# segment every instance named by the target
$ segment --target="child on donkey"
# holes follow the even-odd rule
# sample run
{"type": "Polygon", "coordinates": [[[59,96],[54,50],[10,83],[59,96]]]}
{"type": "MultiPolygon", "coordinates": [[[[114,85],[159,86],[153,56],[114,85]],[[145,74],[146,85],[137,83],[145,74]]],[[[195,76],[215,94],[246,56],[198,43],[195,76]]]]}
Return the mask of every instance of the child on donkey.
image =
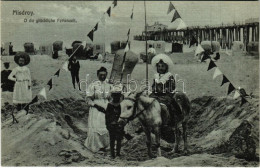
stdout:
{"type": "Polygon", "coordinates": [[[105,114],[106,124],[107,129],[109,133],[110,141],[110,147],[111,157],[114,158],[117,156],[120,156],[121,142],[122,141],[124,136],[125,136],[124,127],[125,126],[120,125],[118,122],[121,112],[121,110],[120,101],[122,97],[121,90],[118,88],[113,88],[115,89],[111,91],[112,102],[109,103],[106,110],[105,114]],[[116,143],[116,156],[115,153],[115,141],[116,143]]]}
{"type": "Polygon", "coordinates": [[[173,64],[172,60],[166,55],[164,54],[160,54],[156,56],[155,56],[152,61],[152,65],[156,71],[157,73],[154,74],[154,79],[152,87],[152,92],[149,97],[153,97],[155,98],[162,104],[166,105],[168,108],[169,115],[174,119],[174,121],[170,121],[167,113],[163,112],[162,111],[163,127],[167,127],[170,123],[170,125],[175,123],[173,122],[177,120],[181,117],[181,112],[179,106],[173,97],[175,92],[175,81],[174,77],[172,73],[173,64]]]}
{"type": "Polygon", "coordinates": [[[19,65],[15,68],[14,68],[8,77],[8,79],[13,81],[15,82],[13,96],[13,103],[17,105],[17,110],[19,111],[23,109],[27,111],[28,113],[29,107],[30,106],[26,105],[32,101],[31,79],[30,71],[29,68],[25,65],[28,65],[30,62],[30,58],[28,54],[24,52],[18,52],[14,57],[14,61],[19,65]]]}

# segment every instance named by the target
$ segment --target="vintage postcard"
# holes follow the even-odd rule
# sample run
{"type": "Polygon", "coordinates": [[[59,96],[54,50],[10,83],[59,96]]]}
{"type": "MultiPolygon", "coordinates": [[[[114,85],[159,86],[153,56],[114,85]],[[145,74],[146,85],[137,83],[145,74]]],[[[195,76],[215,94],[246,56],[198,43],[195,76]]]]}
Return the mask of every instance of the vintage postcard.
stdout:
{"type": "Polygon", "coordinates": [[[259,167],[259,1],[119,1],[7,1],[0,1],[1,9],[1,167],[13,166],[92,167],[110,166],[115,167],[231,167],[259,167]]]}

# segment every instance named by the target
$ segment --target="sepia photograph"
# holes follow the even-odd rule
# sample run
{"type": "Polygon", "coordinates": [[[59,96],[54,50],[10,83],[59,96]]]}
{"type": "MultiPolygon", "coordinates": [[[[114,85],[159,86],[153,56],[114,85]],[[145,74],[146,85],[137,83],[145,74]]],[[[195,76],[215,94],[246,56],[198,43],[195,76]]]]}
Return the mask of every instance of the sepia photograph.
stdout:
{"type": "Polygon", "coordinates": [[[5,0],[0,2],[1,8],[1,134],[1,167],[14,167],[125,167],[259,167],[259,13],[259,1],[125,1],[121,0],[89,1],[71,1],[67,0],[51,1],[17,1],[5,0]]]}

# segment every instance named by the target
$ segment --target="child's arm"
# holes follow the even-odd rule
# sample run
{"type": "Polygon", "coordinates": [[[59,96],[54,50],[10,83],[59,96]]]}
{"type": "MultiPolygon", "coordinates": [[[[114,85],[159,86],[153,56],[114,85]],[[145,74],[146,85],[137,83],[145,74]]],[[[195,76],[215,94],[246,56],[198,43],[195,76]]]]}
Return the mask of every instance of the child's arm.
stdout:
{"type": "Polygon", "coordinates": [[[14,68],[8,77],[8,79],[16,82],[16,78],[14,77],[16,73],[16,67],[15,70],[14,68]]]}

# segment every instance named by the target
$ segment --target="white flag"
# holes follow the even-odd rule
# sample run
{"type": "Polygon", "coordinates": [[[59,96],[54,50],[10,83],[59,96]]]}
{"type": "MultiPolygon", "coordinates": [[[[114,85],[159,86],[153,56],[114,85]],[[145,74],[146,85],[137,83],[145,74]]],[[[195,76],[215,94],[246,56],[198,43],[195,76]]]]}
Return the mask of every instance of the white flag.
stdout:
{"type": "Polygon", "coordinates": [[[234,95],[233,99],[238,99],[236,98],[240,97],[240,94],[238,90],[236,90],[234,95]]]}
{"type": "Polygon", "coordinates": [[[218,69],[220,68],[216,67],[213,77],[213,81],[217,76],[222,75],[222,72],[218,69]]]}
{"type": "Polygon", "coordinates": [[[86,46],[86,41],[83,41],[81,45],[85,48],[86,46]]]}
{"type": "Polygon", "coordinates": [[[176,30],[185,29],[187,28],[187,26],[183,20],[181,19],[180,18],[180,22],[176,30]]]}
{"type": "Polygon", "coordinates": [[[68,61],[67,61],[63,64],[62,68],[67,72],[68,70],[68,61]]]}
{"type": "Polygon", "coordinates": [[[39,93],[39,95],[43,96],[47,101],[46,91],[45,87],[43,88],[42,89],[39,93]]]}
{"type": "Polygon", "coordinates": [[[204,53],[204,50],[200,44],[198,44],[198,45],[195,52],[195,56],[197,56],[197,55],[202,53],[203,51],[204,53]]]}
{"type": "Polygon", "coordinates": [[[129,46],[127,42],[124,52],[128,52],[129,50],[129,46]]]}

